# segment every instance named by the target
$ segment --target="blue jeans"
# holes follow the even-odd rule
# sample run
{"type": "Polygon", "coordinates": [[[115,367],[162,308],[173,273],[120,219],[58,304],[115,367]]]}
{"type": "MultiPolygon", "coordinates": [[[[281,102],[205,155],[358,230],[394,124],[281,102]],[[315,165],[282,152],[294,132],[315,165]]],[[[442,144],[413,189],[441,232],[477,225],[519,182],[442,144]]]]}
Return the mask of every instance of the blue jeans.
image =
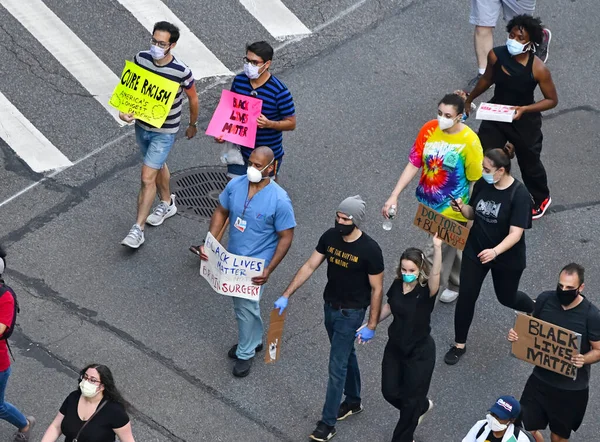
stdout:
{"type": "Polygon", "coordinates": [[[0,418],[8,422],[19,429],[26,427],[28,423],[26,417],[15,407],[11,404],[4,401],[4,397],[7,383],[11,372],[10,366],[8,369],[0,373],[0,418]]]}
{"type": "Polygon", "coordinates": [[[337,421],[339,408],[343,393],[346,397],[345,401],[351,404],[357,404],[361,403],[360,393],[361,389],[360,373],[354,345],[356,331],[363,323],[366,309],[335,309],[325,302],[324,311],[324,321],[330,342],[329,377],[325,403],[322,413],[322,422],[333,427],[337,421]]]}
{"type": "MultiPolygon", "coordinates": [[[[262,338],[264,329],[260,311],[260,306],[259,301],[255,301],[236,297],[233,297],[234,310],[238,326],[238,345],[236,355],[240,360],[247,360],[254,357],[256,347],[262,343],[262,338]]],[[[262,296],[262,287],[260,293],[262,296]]]]}
{"type": "Polygon", "coordinates": [[[135,126],[136,140],[141,152],[144,164],[153,169],[160,170],[165,163],[169,153],[175,141],[176,134],[164,133],[149,131],[137,124],[135,126]]]}

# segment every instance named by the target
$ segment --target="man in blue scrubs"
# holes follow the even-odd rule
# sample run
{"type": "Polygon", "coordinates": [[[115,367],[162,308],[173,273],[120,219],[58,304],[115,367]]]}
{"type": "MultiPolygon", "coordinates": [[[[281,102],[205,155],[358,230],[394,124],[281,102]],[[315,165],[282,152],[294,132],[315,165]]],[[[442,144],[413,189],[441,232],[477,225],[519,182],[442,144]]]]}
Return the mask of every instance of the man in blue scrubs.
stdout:
{"type": "MultiPolygon", "coordinates": [[[[296,224],[291,200],[285,191],[268,177],[273,173],[275,157],[270,147],[262,146],[253,150],[248,160],[247,174],[231,180],[219,197],[220,203],[212,216],[209,229],[212,235],[216,237],[225,224],[226,220],[230,218],[228,251],[238,255],[265,259],[265,267],[262,275],[252,279],[255,284],[264,285],[272,273],[286,255],[291,245],[296,224]]],[[[228,355],[236,361],[232,373],[238,377],[246,377],[249,373],[255,352],[262,350],[263,323],[261,318],[259,302],[251,300],[233,297],[234,309],[238,325],[238,343],[230,349],[228,355]]],[[[207,259],[202,245],[200,259],[207,259]]]]}

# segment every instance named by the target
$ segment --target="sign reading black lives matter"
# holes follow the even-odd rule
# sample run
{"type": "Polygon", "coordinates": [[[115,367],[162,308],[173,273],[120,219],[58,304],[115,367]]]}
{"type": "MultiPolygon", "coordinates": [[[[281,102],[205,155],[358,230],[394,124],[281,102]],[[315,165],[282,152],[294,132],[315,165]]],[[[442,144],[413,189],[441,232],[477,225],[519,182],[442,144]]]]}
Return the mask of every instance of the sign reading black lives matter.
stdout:
{"type": "Polygon", "coordinates": [[[577,370],[571,361],[572,357],[580,353],[581,343],[581,334],[572,331],[518,312],[514,329],[518,336],[518,340],[512,344],[512,352],[517,358],[538,366],[574,379],[576,378],[577,370]]]}

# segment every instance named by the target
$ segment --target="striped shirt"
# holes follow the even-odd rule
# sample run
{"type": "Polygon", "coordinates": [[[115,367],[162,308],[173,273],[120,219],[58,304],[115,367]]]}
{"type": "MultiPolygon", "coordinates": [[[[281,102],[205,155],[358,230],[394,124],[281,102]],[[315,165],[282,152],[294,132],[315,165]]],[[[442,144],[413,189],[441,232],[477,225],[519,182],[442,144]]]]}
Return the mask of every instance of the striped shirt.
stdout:
{"type": "MultiPolygon", "coordinates": [[[[268,120],[279,121],[295,115],[295,108],[292,96],[286,85],[274,76],[270,76],[266,83],[255,90],[252,86],[248,77],[244,74],[239,74],[234,79],[230,91],[240,94],[251,96],[253,91],[257,92],[256,98],[263,100],[262,108],[262,112],[268,120]]],[[[264,128],[258,128],[257,131],[255,146],[268,146],[273,150],[275,159],[280,159],[284,154],[282,142],[282,132],[274,129],[264,128]]],[[[251,149],[240,145],[242,154],[247,159],[253,151],[251,149]]]]}
{"type": "Polygon", "coordinates": [[[163,125],[159,128],[151,126],[137,119],[136,124],[149,131],[164,133],[176,133],[180,125],[183,96],[183,88],[188,89],[194,87],[194,79],[191,71],[185,64],[173,57],[167,65],[159,66],[155,64],[149,51],[140,51],[134,58],[135,64],[165,78],[176,82],[180,84],[171,109],[163,125]]]}

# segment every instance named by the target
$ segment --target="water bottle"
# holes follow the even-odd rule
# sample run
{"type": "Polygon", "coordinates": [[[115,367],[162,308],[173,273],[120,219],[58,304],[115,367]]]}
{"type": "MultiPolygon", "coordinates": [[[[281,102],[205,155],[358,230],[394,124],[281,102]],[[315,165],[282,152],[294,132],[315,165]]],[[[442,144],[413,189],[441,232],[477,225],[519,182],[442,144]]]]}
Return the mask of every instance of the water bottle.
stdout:
{"type": "MultiPolygon", "coordinates": [[[[471,103],[470,108],[470,113],[476,112],[478,106],[473,103],[471,103]]],[[[466,112],[464,112],[461,119],[462,122],[465,122],[469,117],[466,112]]]]}
{"type": "Polygon", "coordinates": [[[384,230],[388,231],[392,229],[392,224],[393,226],[392,220],[395,218],[396,214],[396,207],[397,206],[393,205],[388,209],[388,218],[384,219],[382,226],[384,230]]]}

